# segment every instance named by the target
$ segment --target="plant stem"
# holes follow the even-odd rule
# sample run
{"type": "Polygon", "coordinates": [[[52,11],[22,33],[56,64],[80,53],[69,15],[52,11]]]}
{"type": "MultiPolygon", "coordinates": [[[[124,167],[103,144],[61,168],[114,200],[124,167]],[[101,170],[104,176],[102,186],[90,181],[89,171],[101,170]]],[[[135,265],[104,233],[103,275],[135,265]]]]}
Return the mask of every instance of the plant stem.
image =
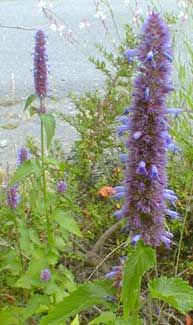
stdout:
{"type": "MultiPolygon", "coordinates": [[[[43,188],[44,205],[45,209],[46,222],[47,230],[47,237],[48,247],[51,248],[52,238],[51,234],[51,230],[49,216],[47,206],[47,192],[46,175],[45,160],[45,156],[44,137],[44,128],[43,121],[40,114],[41,128],[41,154],[42,170],[43,188]]],[[[43,103],[41,98],[40,100],[40,108],[41,108],[43,103]]]]}

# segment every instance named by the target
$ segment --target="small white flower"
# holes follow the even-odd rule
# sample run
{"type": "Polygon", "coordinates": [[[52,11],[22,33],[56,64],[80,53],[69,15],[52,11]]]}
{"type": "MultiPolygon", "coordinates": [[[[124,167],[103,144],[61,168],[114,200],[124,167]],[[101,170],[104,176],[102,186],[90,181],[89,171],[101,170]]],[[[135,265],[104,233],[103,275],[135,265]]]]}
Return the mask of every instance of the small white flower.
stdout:
{"type": "Polygon", "coordinates": [[[40,9],[47,8],[52,8],[53,6],[54,5],[50,3],[49,5],[48,2],[45,0],[39,0],[38,2],[38,6],[40,9]]]}
{"type": "Polygon", "coordinates": [[[89,20],[88,22],[87,18],[82,18],[84,19],[80,22],[79,27],[81,29],[89,29],[90,25],[89,20]]]}
{"type": "Polygon", "coordinates": [[[38,3],[38,7],[43,8],[43,7],[47,7],[47,2],[43,0],[40,0],[38,3]]]}
{"type": "Polygon", "coordinates": [[[134,13],[133,20],[134,22],[138,22],[137,21],[143,14],[143,12],[141,8],[136,8],[135,15],[134,13]]]}
{"type": "Polygon", "coordinates": [[[95,18],[105,20],[106,18],[105,14],[101,11],[99,9],[94,16],[95,18]]]}
{"type": "Polygon", "coordinates": [[[61,32],[65,29],[65,26],[63,25],[59,25],[57,29],[60,33],[61,32]]]}
{"type": "Polygon", "coordinates": [[[137,15],[135,16],[140,16],[144,13],[143,12],[141,8],[139,8],[137,9],[135,14],[137,15]]]}
{"type": "Polygon", "coordinates": [[[52,24],[49,26],[51,30],[56,31],[57,31],[57,27],[56,24],[52,24]]]}

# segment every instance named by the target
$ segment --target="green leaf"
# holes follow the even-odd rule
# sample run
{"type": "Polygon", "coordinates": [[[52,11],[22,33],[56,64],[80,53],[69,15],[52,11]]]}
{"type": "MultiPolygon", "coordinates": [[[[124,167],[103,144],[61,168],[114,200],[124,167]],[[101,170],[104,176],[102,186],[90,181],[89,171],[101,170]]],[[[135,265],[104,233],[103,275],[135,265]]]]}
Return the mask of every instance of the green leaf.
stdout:
{"type": "Polygon", "coordinates": [[[68,296],[63,299],[63,301],[53,307],[49,314],[40,321],[40,325],[53,325],[57,323],[55,322],[61,321],[65,321],[70,317],[91,306],[97,304],[102,304],[108,307],[108,308],[112,308],[113,304],[106,301],[106,297],[113,294],[114,290],[110,286],[109,281],[102,281],[98,280],[92,283],[86,283],[80,286],[77,290],[73,292],[68,296]]]}
{"type": "Polygon", "coordinates": [[[112,312],[105,312],[103,313],[99,316],[90,322],[89,321],[89,325],[98,325],[102,323],[103,324],[109,324],[109,321],[111,321],[111,322],[115,320],[116,319],[116,315],[112,312]]]}
{"type": "Polygon", "coordinates": [[[79,317],[80,316],[76,315],[75,319],[72,321],[70,325],[79,325],[80,324],[79,321],[79,317]]]}
{"type": "Polygon", "coordinates": [[[16,314],[15,314],[8,309],[10,308],[4,308],[0,310],[0,324],[9,325],[13,325],[13,324],[15,325],[20,323],[19,319],[18,319],[16,314]]]}
{"type": "Polygon", "coordinates": [[[176,309],[183,314],[193,309],[193,290],[186,282],[179,278],[171,278],[161,277],[150,282],[149,287],[152,298],[156,298],[161,300],[167,303],[176,309]]]}
{"type": "Polygon", "coordinates": [[[58,224],[64,229],[80,237],[82,237],[81,231],[80,230],[74,218],[67,212],[59,210],[56,210],[53,216],[56,223],[58,224]]]}
{"type": "Polygon", "coordinates": [[[47,147],[49,147],[53,138],[55,133],[56,123],[54,116],[50,114],[42,114],[41,116],[41,120],[45,129],[47,138],[47,147]]]}
{"type": "Polygon", "coordinates": [[[128,317],[129,313],[134,309],[138,301],[141,282],[142,277],[146,271],[147,271],[154,265],[155,259],[155,253],[153,249],[145,246],[141,243],[139,243],[136,248],[129,255],[125,263],[123,281],[122,299],[123,305],[124,317],[128,317]]]}
{"type": "Polygon", "coordinates": [[[56,255],[51,253],[52,252],[48,252],[46,248],[40,248],[36,250],[35,251],[28,265],[28,268],[24,275],[20,278],[19,278],[15,284],[15,287],[30,289],[33,287],[41,287],[43,284],[40,278],[41,271],[46,268],[48,268],[51,264],[55,265],[57,261],[57,257],[56,255]]]}
{"type": "Polygon", "coordinates": [[[28,256],[30,255],[32,248],[33,250],[33,245],[30,241],[29,232],[28,228],[24,220],[19,220],[18,223],[18,228],[20,236],[19,242],[20,241],[21,250],[28,256]]]}
{"type": "Polygon", "coordinates": [[[1,262],[0,271],[8,270],[10,271],[12,275],[18,275],[21,270],[21,262],[19,257],[19,253],[14,250],[10,250],[6,255],[2,256],[0,262],[1,262]]]}
{"type": "Polygon", "coordinates": [[[27,304],[27,306],[24,310],[23,319],[24,320],[28,319],[29,317],[36,313],[37,315],[37,312],[40,306],[44,306],[44,310],[45,310],[49,307],[46,306],[49,305],[49,297],[45,296],[46,295],[34,294],[30,299],[27,304]]]}
{"type": "Polygon", "coordinates": [[[11,185],[16,184],[14,183],[20,182],[25,180],[26,182],[26,178],[33,174],[37,177],[41,177],[40,176],[42,172],[41,167],[38,160],[26,160],[28,161],[24,161],[16,170],[12,178],[11,179],[11,185]]]}
{"type": "Polygon", "coordinates": [[[129,320],[125,320],[122,318],[118,318],[114,321],[116,322],[108,323],[108,325],[141,325],[143,324],[142,321],[135,316],[131,316],[127,319],[129,320]]]}
{"type": "Polygon", "coordinates": [[[37,98],[35,95],[30,95],[27,99],[25,103],[24,111],[26,111],[26,110],[30,105],[31,107],[32,102],[37,98]]]}
{"type": "Polygon", "coordinates": [[[29,112],[31,117],[35,114],[37,113],[37,108],[33,106],[30,106],[29,112]]]}

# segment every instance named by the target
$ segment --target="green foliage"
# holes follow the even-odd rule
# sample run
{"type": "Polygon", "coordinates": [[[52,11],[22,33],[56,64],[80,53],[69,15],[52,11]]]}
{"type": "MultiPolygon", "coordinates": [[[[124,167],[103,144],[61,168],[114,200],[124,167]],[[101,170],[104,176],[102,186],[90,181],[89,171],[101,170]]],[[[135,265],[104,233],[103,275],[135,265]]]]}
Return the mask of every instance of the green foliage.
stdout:
{"type": "Polygon", "coordinates": [[[79,324],[79,319],[78,314],[71,323],[70,325],[79,325],[80,323],[79,324]]]}
{"type": "Polygon", "coordinates": [[[56,212],[55,210],[53,217],[55,222],[61,226],[63,228],[71,233],[72,233],[80,237],[82,237],[82,235],[78,226],[76,222],[72,216],[68,212],[57,210],[56,212]]]}
{"type": "Polygon", "coordinates": [[[99,315],[101,316],[99,316],[90,322],[89,321],[89,325],[97,325],[102,323],[107,324],[114,322],[116,318],[116,314],[112,312],[105,312],[101,314],[99,315]]]}
{"type": "Polygon", "coordinates": [[[142,321],[135,316],[131,316],[126,320],[120,317],[116,317],[116,314],[111,312],[105,312],[101,314],[101,315],[90,322],[89,325],[98,325],[102,324],[109,325],[142,325],[142,321]]]}
{"type": "Polygon", "coordinates": [[[25,103],[24,110],[24,111],[28,109],[29,109],[29,108],[33,102],[37,97],[34,95],[30,95],[27,99],[25,103]]]}
{"type": "Polygon", "coordinates": [[[42,172],[39,160],[26,160],[28,161],[24,161],[16,170],[11,179],[11,185],[16,184],[14,183],[26,181],[26,178],[33,174],[36,178],[38,178],[40,177],[42,172]]]}
{"type": "Polygon", "coordinates": [[[47,147],[48,149],[50,145],[55,133],[56,123],[54,116],[50,114],[42,114],[41,117],[40,117],[46,132],[47,142],[47,147]]]}
{"type": "Polygon", "coordinates": [[[112,295],[113,290],[109,287],[109,282],[96,280],[95,282],[91,283],[86,283],[80,286],[77,290],[73,292],[67,297],[66,297],[48,313],[48,315],[41,320],[40,325],[44,325],[44,324],[48,325],[55,324],[59,321],[64,321],[68,319],[68,318],[90,306],[97,304],[101,304],[106,306],[111,309],[113,309],[113,306],[105,300],[107,296],[112,295]]]}
{"type": "Polygon", "coordinates": [[[129,254],[124,266],[123,287],[122,294],[123,310],[124,316],[126,319],[131,311],[135,308],[138,301],[141,283],[142,278],[145,272],[154,266],[155,260],[155,253],[153,249],[145,246],[141,244],[138,244],[135,250],[134,250],[129,254]]]}
{"type": "Polygon", "coordinates": [[[193,289],[184,281],[180,278],[170,278],[162,277],[154,280],[149,283],[149,287],[152,298],[156,298],[161,300],[165,302],[175,308],[180,312],[184,314],[193,309],[193,289]]]}

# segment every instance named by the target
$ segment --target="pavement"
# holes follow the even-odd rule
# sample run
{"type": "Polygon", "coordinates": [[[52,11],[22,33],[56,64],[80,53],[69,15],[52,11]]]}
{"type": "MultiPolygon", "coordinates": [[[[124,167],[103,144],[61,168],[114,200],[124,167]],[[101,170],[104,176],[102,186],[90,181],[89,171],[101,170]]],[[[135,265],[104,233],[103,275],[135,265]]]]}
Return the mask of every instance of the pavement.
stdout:
{"type": "MultiPolygon", "coordinates": [[[[4,168],[8,165],[13,169],[15,165],[15,156],[17,151],[20,146],[25,144],[25,140],[26,136],[32,136],[39,140],[39,126],[37,118],[30,118],[28,114],[23,114],[23,109],[26,98],[34,92],[33,83],[33,75],[32,71],[33,65],[34,34],[37,29],[42,28],[48,37],[47,42],[47,49],[50,67],[51,72],[49,76],[49,94],[57,99],[57,101],[48,100],[48,109],[54,109],[69,114],[75,114],[75,109],[67,96],[69,92],[81,94],[86,90],[98,89],[102,89],[104,82],[104,78],[100,71],[96,71],[94,67],[88,60],[89,56],[99,56],[94,43],[102,43],[109,51],[114,51],[114,44],[119,44],[119,39],[111,18],[111,13],[106,6],[101,7],[101,13],[106,16],[105,22],[111,35],[110,40],[100,20],[94,16],[96,13],[94,4],[95,0],[55,0],[51,1],[53,5],[51,9],[60,21],[59,25],[63,26],[72,31],[71,37],[67,40],[62,34],[54,30],[53,23],[51,30],[49,22],[38,5],[38,1],[34,0],[1,0],[0,5],[0,42],[1,46],[0,55],[0,107],[1,111],[0,120],[0,167],[4,168]],[[90,25],[88,29],[80,28],[80,23],[88,21],[90,25]]],[[[120,38],[124,37],[124,24],[129,21],[132,22],[132,14],[129,8],[124,4],[124,0],[108,0],[114,13],[120,38]]],[[[64,149],[68,150],[77,136],[74,129],[60,122],[57,125],[57,135],[64,145],[64,149]]],[[[143,10],[147,9],[149,1],[141,1],[140,6],[143,10]]],[[[168,6],[173,6],[176,0],[171,0],[168,6]]]]}

